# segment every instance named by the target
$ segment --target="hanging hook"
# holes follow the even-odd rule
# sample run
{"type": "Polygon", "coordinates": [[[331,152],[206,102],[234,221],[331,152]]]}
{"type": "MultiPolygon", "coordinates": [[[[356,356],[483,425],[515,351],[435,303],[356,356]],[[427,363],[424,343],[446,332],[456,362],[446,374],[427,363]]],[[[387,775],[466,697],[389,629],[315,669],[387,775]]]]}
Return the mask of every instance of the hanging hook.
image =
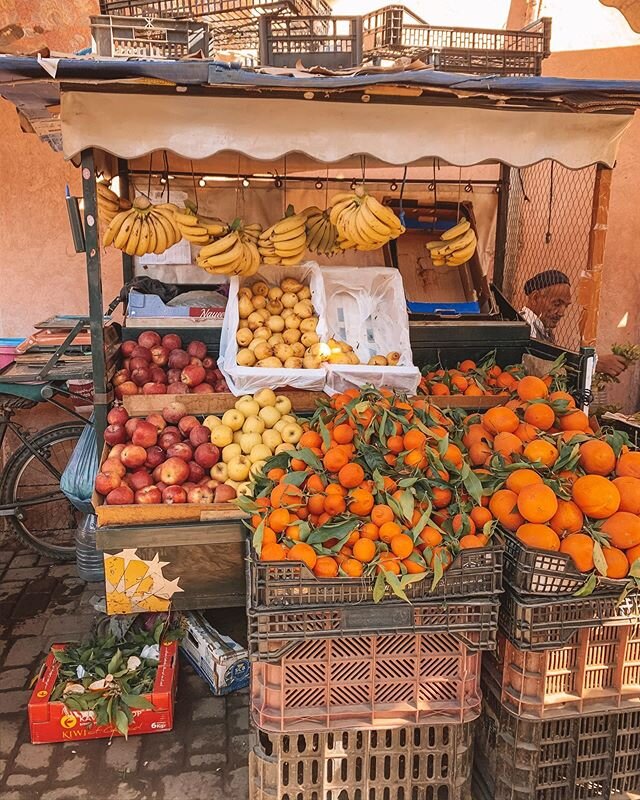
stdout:
{"type": "Polygon", "coordinates": [[[471,182],[469,181],[467,181],[466,186],[465,184],[464,190],[466,193],[470,193],[473,191],[473,187],[471,182]]]}

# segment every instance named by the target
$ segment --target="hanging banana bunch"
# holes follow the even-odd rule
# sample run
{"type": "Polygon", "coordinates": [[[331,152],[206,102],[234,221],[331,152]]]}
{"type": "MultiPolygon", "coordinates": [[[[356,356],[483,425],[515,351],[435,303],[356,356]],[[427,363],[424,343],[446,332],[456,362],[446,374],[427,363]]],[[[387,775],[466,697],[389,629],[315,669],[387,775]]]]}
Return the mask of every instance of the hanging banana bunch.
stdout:
{"type": "Polygon", "coordinates": [[[431,259],[434,266],[458,266],[467,262],[475,253],[477,246],[477,237],[470,223],[466,218],[462,218],[457,224],[443,233],[439,240],[427,243],[427,248],[430,253],[431,259]]]}
{"type": "Polygon", "coordinates": [[[286,266],[299,264],[302,260],[306,247],[307,236],[306,227],[306,217],[302,214],[295,214],[293,206],[289,205],[283,218],[261,233],[258,240],[258,248],[263,261],[268,265],[282,265],[286,266]]]}
{"type": "Polygon", "coordinates": [[[132,205],[130,201],[126,198],[121,198],[104,183],[99,182],[96,184],[97,190],[97,203],[100,221],[109,225],[115,216],[121,211],[131,209],[132,205]]]}
{"type": "Polygon", "coordinates": [[[195,204],[186,199],[184,209],[177,209],[175,215],[175,219],[183,238],[194,244],[201,245],[205,245],[210,243],[214,239],[224,235],[229,231],[229,226],[225,223],[218,219],[206,217],[198,213],[195,204]]]}
{"type": "Polygon", "coordinates": [[[247,226],[251,230],[247,234],[247,228],[241,228],[241,220],[236,220],[230,227],[230,232],[211,243],[202,247],[196,258],[196,263],[207,272],[214,274],[249,276],[254,275],[259,269],[261,260],[258,248],[253,238],[256,226],[247,226]]]}
{"type": "Polygon", "coordinates": [[[103,242],[105,247],[111,245],[131,256],[140,256],[151,253],[158,254],[162,253],[181,239],[181,234],[174,217],[176,207],[171,204],[152,205],[146,197],[136,197],[131,208],[115,214],[105,232],[103,242]]]}
{"type": "Polygon", "coordinates": [[[336,227],[338,234],[338,244],[341,249],[355,249],[361,251],[377,250],[403,233],[405,229],[401,222],[391,209],[383,205],[371,195],[367,194],[363,188],[359,187],[354,192],[340,193],[333,197],[330,204],[331,208],[329,216],[331,223],[336,227]]]}
{"type": "Polygon", "coordinates": [[[328,211],[324,211],[316,207],[310,207],[301,212],[306,219],[306,233],[307,235],[306,246],[308,250],[322,255],[331,256],[340,251],[338,244],[339,235],[336,226],[331,222],[328,211]]]}
{"type": "Polygon", "coordinates": [[[240,220],[238,228],[238,232],[241,238],[244,242],[252,242],[257,248],[259,236],[262,232],[262,226],[256,222],[245,226],[240,220]]]}

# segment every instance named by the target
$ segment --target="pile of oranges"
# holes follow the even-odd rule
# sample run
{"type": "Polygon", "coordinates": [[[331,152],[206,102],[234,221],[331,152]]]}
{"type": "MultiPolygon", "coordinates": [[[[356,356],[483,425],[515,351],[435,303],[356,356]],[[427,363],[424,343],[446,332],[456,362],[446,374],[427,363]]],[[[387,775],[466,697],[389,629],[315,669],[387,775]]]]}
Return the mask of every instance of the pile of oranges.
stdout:
{"type": "MultiPolygon", "coordinates": [[[[492,360],[479,364],[469,358],[459,363],[458,367],[449,369],[437,368],[431,368],[422,376],[419,388],[420,392],[426,395],[441,396],[457,395],[476,396],[486,396],[490,395],[509,396],[516,388],[520,379],[525,375],[524,366],[520,364],[508,366],[503,369],[492,360]]],[[[545,379],[550,387],[553,377],[549,376],[545,379]]]]}
{"type": "Polygon", "coordinates": [[[407,584],[432,573],[437,582],[461,550],[487,547],[493,532],[492,515],[481,503],[479,480],[474,483],[477,499],[473,500],[465,484],[471,474],[460,447],[448,439],[454,421],[419,397],[411,401],[387,391],[367,388],[333,396],[328,404],[321,406],[304,431],[296,450],[279,454],[264,465],[265,475],[255,478],[254,500],[242,499],[251,514],[255,549],[262,561],[301,561],[319,578],[381,576],[399,595],[407,584]]]}
{"type": "Polygon", "coordinates": [[[610,578],[625,578],[640,555],[640,452],[631,452],[619,434],[596,437],[586,414],[577,408],[571,396],[563,392],[549,392],[545,382],[533,375],[519,380],[515,398],[480,415],[471,415],[464,420],[463,441],[468,459],[483,483],[485,499],[492,516],[528,547],[569,554],[580,572],[595,572],[610,578]]]}

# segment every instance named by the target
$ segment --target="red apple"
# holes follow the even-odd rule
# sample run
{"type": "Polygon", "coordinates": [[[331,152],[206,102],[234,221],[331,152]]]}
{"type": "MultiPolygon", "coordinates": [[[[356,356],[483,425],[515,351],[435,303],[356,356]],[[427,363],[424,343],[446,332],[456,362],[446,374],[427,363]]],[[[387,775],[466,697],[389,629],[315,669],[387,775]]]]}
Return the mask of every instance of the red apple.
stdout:
{"type": "Polygon", "coordinates": [[[177,369],[168,369],[166,374],[167,376],[167,380],[168,384],[180,382],[181,369],[177,369]]]}
{"type": "Polygon", "coordinates": [[[188,479],[189,473],[189,469],[186,461],[176,457],[170,457],[160,467],[160,477],[161,481],[169,486],[183,483],[188,479]]]}
{"type": "Polygon", "coordinates": [[[208,504],[212,503],[214,494],[212,490],[205,486],[196,486],[188,492],[187,502],[197,504],[208,504]]]}
{"type": "Polygon", "coordinates": [[[181,485],[187,494],[187,496],[189,492],[193,487],[194,489],[196,485],[197,484],[190,480],[185,482],[185,483],[181,485]]]}
{"type": "Polygon", "coordinates": [[[167,426],[167,424],[163,417],[161,413],[154,412],[146,416],[146,422],[150,423],[155,427],[158,434],[162,432],[167,426]]]}
{"type": "Polygon", "coordinates": [[[192,388],[192,392],[196,394],[211,394],[215,393],[214,387],[207,383],[202,383],[192,388]]]}
{"type": "Polygon", "coordinates": [[[124,358],[129,358],[133,350],[137,345],[137,342],[133,340],[127,341],[121,343],[120,350],[121,353],[124,358]]]}
{"type": "Polygon", "coordinates": [[[202,467],[207,470],[208,470],[220,461],[220,451],[217,446],[209,442],[200,444],[196,449],[194,455],[194,460],[202,467]]]}
{"type": "Polygon", "coordinates": [[[155,485],[156,485],[158,489],[162,492],[166,487],[167,489],[167,485],[161,481],[158,480],[155,485]]]}
{"type": "Polygon", "coordinates": [[[177,442],[169,447],[167,450],[167,454],[168,458],[179,458],[187,462],[191,461],[193,458],[193,448],[186,442],[177,442]]]}
{"type": "Polygon", "coordinates": [[[120,462],[120,457],[123,450],[126,444],[117,444],[109,450],[108,457],[110,459],[116,459],[120,462]]]}
{"type": "Polygon", "coordinates": [[[121,485],[111,490],[105,499],[105,504],[114,505],[123,505],[132,504],[134,501],[134,493],[132,489],[125,485],[121,485]]]}
{"type": "Polygon", "coordinates": [[[184,415],[178,422],[178,427],[180,431],[184,436],[188,436],[191,430],[196,427],[200,426],[200,423],[196,417],[192,415],[184,415]]]}
{"type": "Polygon", "coordinates": [[[131,379],[136,385],[141,387],[150,382],[151,378],[151,372],[149,368],[145,366],[145,367],[133,369],[131,375],[131,379]]]}
{"type": "Polygon", "coordinates": [[[95,488],[98,493],[102,495],[107,495],[114,489],[120,486],[122,481],[120,476],[114,472],[105,473],[100,471],[96,476],[95,483],[95,488]]]}
{"type": "Polygon", "coordinates": [[[151,352],[149,348],[140,345],[136,345],[133,349],[130,354],[132,359],[139,358],[144,359],[147,363],[151,363],[151,352]]]}
{"type": "Polygon", "coordinates": [[[109,425],[118,425],[116,424],[124,425],[129,418],[129,415],[125,408],[121,406],[115,406],[110,409],[107,415],[107,421],[109,425]]]}
{"type": "Polygon", "coordinates": [[[135,417],[129,419],[125,424],[125,428],[128,438],[131,439],[135,430],[138,426],[143,420],[140,418],[135,417]]]}
{"type": "Polygon", "coordinates": [[[125,371],[130,372],[130,364],[131,358],[127,358],[123,360],[122,367],[125,371]]]}
{"type": "Polygon", "coordinates": [[[123,424],[109,424],[104,432],[104,440],[108,445],[124,444],[127,440],[127,433],[123,424]]]}
{"type": "Polygon", "coordinates": [[[165,452],[173,445],[181,441],[182,437],[179,431],[166,429],[159,435],[158,444],[165,452]]]}
{"type": "Polygon", "coordinates": [[[194,484],[199,482],[205,476],[205,472],[202,466],[195,461],[190,461],[188,465],[189,467],[189,481],[193,482],[194,484]]]}
{"type": "Polygon", "coordinates": [[[161,483],[160,478],[160,476],[161,464],[160,464],[154,468],[152,474],[154,480],[157,486],[161,483]]]}
{"type": "Polygon", "coordinates": [[[143,385],[142,389],[142,393],[146,395],[152,395],[167,394],[167,386],[163,383],[152,382],[148,382],[143,385]]]}
{"type": "Polygon", "coordinates": [[[165,347],[161,345],[158,345],[151,348],[151,357],[153,363],[159,366],[163,366],[168,363],[169,355],[170,351],[165,347]]]}
{"type": "Polygon", "coordinates": [[[144,359],[139,357],[130,359],[127,368],[130,372],[137,369],[150,369],[151,364],[144,359]]]}
{"type": "Polygon", "coordinates": [[[162,492],[162,502],[166,504],[187,503],[187,493],[181,486],[175,485],[168,485],[162,492]]]}
{"type": "Polygon", "coordinates": [[[147,469],[154,469],[165,460],[165,454],[161,447],[155,445],[147,449],[147,459],[144,465],[147,469]]]}
{"type": "Polygon", "coordinates": [[[194,340],[188,344],[187,349],[187,353],[191,356],[195,357],[199,359],[204,359],[207,354],[207,349],[206,345],[202,341],[194,340]]]}
{"type": "Polygon", "coordinates": [[[198,425],[191,428],[189,432],[189,442],[195,447],[206,442],[211,442],[211,433],[210,429],[202,425],[198,425]]]}
{"type": "Polygon", "coordinates": [[[217,375],[215,370],[211,368],[205,368],[205,382],[213,385],[217,379],[217,375]]]}
{"type": "Polygon", "coordinates": [[[158,383],[167,384],[168,380],[166,371],[160,366],[153,365],[150,370],[151,376],[151,381],[158,383]]]}
{"type": "Polygon", "coordinates": [[[103,463],[100,471],[106,474],[114,473],[121,478],[125,476],[126,468],[122,463],[117,455],[115,457],[112,450],[108,458],[103,463]]]}
{"type": "Polygon", "coordinates": [[[121,399],[126,396],[134,395],[138,393],[138,386],[132,381],[128,380],[115,387],[115,396],[117,399],[121,399]]]}
{"type": "Polygon", "coordinates": [[[225,380],[221,381],[217,381],[214,385],[214,391],[217,393],[225,393],[229,392],[229,388],[225,380]]]}
{"type": "Polygon", "coordinates": [[[207,481],[206,485],[211,489],[214,490],[220,485],[220,481],[216,480],[216,479],[211,478],[207,481]]]}
{"type": "Polygon", "coordinates": [[[162,345],[170,351],[182,348],[182,341],[179,335],[173,333],[169,333],[164,335],[161,341],[162,345]]]}
{"type": "Polygon", "coordinates": [[[161,336],[157,332],[153,331],[143,331],[139,336],[137,341],[139,345],[150,350],[154,347],[160,345],[161,341],[161,336]]]}
{"type": "Polygon", "coordinates": [[[148,470],[144,468],[141,468],[136,470],[129,475],[129,484],[135,491],[151,485],[154,483],[153,479],[148,470]]]}
{"type": "Polygon", "coordinates": [[[167,387],[167,394],[185,394],[190,393],[190,388],[180,381],[175,383],[170,383],[167,387]]]}
{"type": "Polygon", "coordinates": [[[130,373],[128,369],[122,369],[116,372],[112,380],[113,387],[116,387],[130,380],[130,373]]]}
{"type": "Polygon", "coordinates": [[[181,419],[187,415],[187,409],[185,405],[178,401],[174,401],[167,404],[162,411],[162,416],[169,425],[175,425],[179,423],[181,419]]]}
{"type": "Polygon", "coordinates": [[[202,360],[196,357],[191,356],[189,364],[192,365],[202,366],[202,360]]]}
{"type": "Polygon", "coordinates": [[[207,356],[202,359],[202,366],[206,369],[215,369],[216,363],[215,359],[211,356],[207,356]]]}
{"type": "Polygon", "coordinates": [[[227,502],[231,500],[236,498],[237,494],[235,489],[233,487],[226,484],[220,484],[215,490],[214,501],[215,503],[227,502]]]}
{"type": "Polygon", "coordinates": [[[189,364],[183,368],[181,375],[181,381],[191,388],[197,386],[203,382],[205,378],[205,371],[203,367],[197,365],[189,364]]]}
{"type": "Polygon", "coordinates": [[[170,351],[168,365],[170,369],[182,369],[189,364],[190,357],[184,350],[178,349],[170,351]]]}
{"type": "Polygon", "coordinates": [[[142,466],[146,462],[147,454],[144,447],[132,444],[128,444],[124,448],[121,455],[121,461],[128,469],[134,469],[142,466]]]}
{"type": "Polygon", "coordinates": [[[140,489],[135,492],[134,499],[136,504],[160,504],[162,501],[162,492],[156,485],[150,485],[140,489]]]}

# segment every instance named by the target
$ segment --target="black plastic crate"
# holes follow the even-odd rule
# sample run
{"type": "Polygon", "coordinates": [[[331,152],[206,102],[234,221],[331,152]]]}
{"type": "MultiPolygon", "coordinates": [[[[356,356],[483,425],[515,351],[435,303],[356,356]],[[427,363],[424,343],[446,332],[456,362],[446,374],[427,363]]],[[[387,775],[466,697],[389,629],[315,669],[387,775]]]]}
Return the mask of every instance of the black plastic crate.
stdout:
{"type": "Polygon", "coordinates": [[[601,800],[637,797],[640,792],[640,710],[582,715],[553,720],[535,721],[518,718],[501,705],[495,684],[483,680],[483,713],[476,725],[475,758],[473,778],[475,800],[601,800]]]}
{"type": "MultiPolygon", "coordinates": [[[[363,603],[372,603],[375,578],[358,578],[344,577],[329,579],[318,579],[303,562],[263,562],[258,560],[254,551],[250,547],[248,562],[249,609],[253,611],[265,611],[272,612],[279,609],[292,609],[312,606],[321,607],[341,607],[363,603]]],[[[482,548],[461,550],[432,593],[431,588],[433,576],[428,572],[423,580],[408,585],[404,591],[411,602],[495,598],[502,590],[503,543],[494,539],[495,543],[482,548]]],[[[380,604],[401,604],[406,602],[387,590],[380,604]]]]}
{"type": "Polygon", "coordinates": [[[584,628],[602,625],[632,625],[640,623],[640,603],[636,594],[629,595],[622,603],[618,603],[618,595],[606,596],[591,596],[583,598],[559,598],[540,600],[526,599],[516,595],[508,586],[501,598],[501,608],[499,618],[499,630],[522,650],[546,650],[572,643],[578,631],[584,628]]]}
{"type": "Polygon", "coordinates": [[[472,651],[494,649],[496,645],[499,603],[488,600],[469,600],[454,602],[429,602],[340,605],[332,607],[308,607],[275,611],[248,611],[248,634],[250,656],[266,661],[277,661],[301,640],[334,638],[378,634],[427,633],[449,633],[472,651]]]}
{"type": "Polygon", "coordinates": [[[311,798],[326,800],[461,800],[471,800],[471,774],[473,759],[473,722],[457,725],[424,725],[385,729],[284,735],[257,733],[258,741],[249,752],[249,783],[251,800],[307,800],[311,798]]]}
{"type": "Polygon", "coordinates": [[[264,15],[259,19],[260,64],[266,66],[295,68],[297,62],[301,60],[305,67],[318,66],[330,69],[350,68],[358,66],[362,60],[362,18],[357,16],[286,16],[264,15]]]}
{"type": "MultiPolygon", "coordinates": [[[[522,598],[546,596],[572,595],[586,584],[587,576],[576,569],[572,557],[564,553],[532,548],[525,545],[509,533],[505,533],[504,579],[522,598]]],[[[597,584],[592,594],[599,595],[620,595],[627,583],[627,579],[609,579],[599,575],[597,584]]]]}

